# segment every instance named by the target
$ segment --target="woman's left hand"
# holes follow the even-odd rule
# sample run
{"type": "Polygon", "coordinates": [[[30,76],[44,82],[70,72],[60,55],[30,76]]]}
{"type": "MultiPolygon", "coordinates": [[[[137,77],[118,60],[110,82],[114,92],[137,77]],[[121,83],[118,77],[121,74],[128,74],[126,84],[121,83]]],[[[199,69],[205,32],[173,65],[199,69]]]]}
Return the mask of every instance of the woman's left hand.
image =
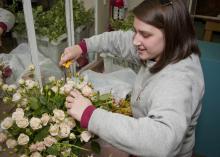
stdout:
{"type": "Polygon", "coordinates": [[[83,96],[82,95],[79,91],[75,90],[74,90],[70,92],[69,96],[67,96],[65,104],[66,104],[67,111],[69,115],[70,115],[75,119],[79,121],[81,120],[82,115],[84,111],[88,106],[92,105],[91,101],[85,97],[83,96]]]}

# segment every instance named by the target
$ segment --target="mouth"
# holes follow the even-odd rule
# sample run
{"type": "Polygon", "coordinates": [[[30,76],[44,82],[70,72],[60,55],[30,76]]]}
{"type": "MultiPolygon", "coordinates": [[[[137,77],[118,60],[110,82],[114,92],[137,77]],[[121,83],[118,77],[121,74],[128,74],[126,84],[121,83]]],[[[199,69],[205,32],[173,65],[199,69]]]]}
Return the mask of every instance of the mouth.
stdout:
{"type": "Polygon", "coordinates": [[[141,54],[146,53],[146,49],[142,49],[138,48],[137,50],[138,54],[141,54]]]}

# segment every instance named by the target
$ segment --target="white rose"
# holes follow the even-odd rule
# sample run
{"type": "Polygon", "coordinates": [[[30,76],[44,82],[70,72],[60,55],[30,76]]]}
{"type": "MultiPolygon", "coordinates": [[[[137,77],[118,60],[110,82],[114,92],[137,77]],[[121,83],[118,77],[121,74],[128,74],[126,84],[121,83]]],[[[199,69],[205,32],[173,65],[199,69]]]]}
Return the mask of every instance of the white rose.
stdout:
{"type": "Polygon", "coordinates": [[[48,155],[45,157],[57,157],[54,155],[48,155]]]}
{"type": "Polygon", "coordinates": [[[26,134],[21,133],[18,138],[18,144],[21,145],[26,145],[29,141],[29,136],[25,135],[26,134]]]}
{"type": "Polygon", "coordinates": [[[58,89],[58,87],[56,86],[54,86],[50,89],[55,93],[57,93],[58,89]]]}
{"type": "Polygon", "coordinates": [[[58,109],[54,109],[53,112],[54,114],[54,118],[60,121],[63,121],[65,117],[65,115],[64,111],[58,109]]]}
{"type": "Polygon", "coordinates": [[[24,79],[19,79],[18,82],[20,85],[24,85],[25,83],[24,79]]]}
{"type": "Polygon", "coordinates": [[[41,121],[41,119],[34,117],[32,117],[30,121],[30,125],[33,130],[36,130],[42,128],[41,121]]]}
{"type": "Polygon", "coordinates": [[[65,150],[60,153],[64,156],[69,156],[71,152],[71,148],[69,148],[65,150]]]}
{"type": "Polygon", "coordinates": [[[36,152],[32,153],[30,157],[42,157],[42,156],[39,152],[36,152]]]}
{"type": "Polygon", "coordinates": [[[43,126],[46,126],[50,119],[50,116],[46,113],[44,113],[41,118],[41,123],[42,121],[43,126]]]}
{"type": "Polygon", "coordinates": [[[16,89],[16,85],[12,84],[10,86],[9,84],[7,91],[11,92],[12,91],[16,89]]]}
{"type": "Polygon", "coordinates": [[[71,79],[68,78],[67,81],[66,85],[67,84],[73,86],[75,85],[75,82],[71,79]]]}
{"type": "Polygon", "coordinates": [[[13,103],[14,102],[18,102],[21,98],[21,94],[19,93],[15,93],[12,98],[13,103]]]}
{"type": "Polygon", "coordinates": [[[15,120],[22,119],[24,116],[24,110],[21,108],[17,108],[15,112],[12,113],[12,119],[15,120]]]}
{"type": "Polygon", "coordinates": [[[31,89],[38,84],[34,81],[32,80],[26,80],[25,83],[27,87],[27,89],[31,89]]]}
{"type": "Polygon", "coordinates": [[[4,103],[6,103],[11,99],[8,97],[4,97],[3,100],[4,103]]]}
{"type": "Polygon", "coordinates": [[[69,126],[64,123],[62,123],[61,122],[60,127],[59,137],[64,138],[68,137],[69,135],[71,130],[69,126]]]}
{"type": "Polygon", "coordinates": [[[13,119],[10,117],[6,117],[1,123],[1,128],[4,129],[9,129],[13,124],[13,119]]]}
{"type": "Polygon", "coordinates": [[[16,123],[19,128],[26,128],[29,124],[28,118],[20,118],[22,119],[18,119],[17,118],[16,123]]]}
{"type": "Polygon", "coordinates": [[[70,133],[69,138],[72,139],[76,139],[76,137],[74,133],[70,133]]]}
{"type": "Polygon", "coordinates": [[[3,86],[2,84],[2,89],[3,91],[7,91],[8,87],[7,83],[6,85],[5,83],[3,86]]]}
{"type": "Polygon", "coordinates": [[[7,147],[10,148],[15,148],[17,145],[17,141],[13,139],[8,139],[6,142],[7,147]]]}
{"type": "Polygon", "coordinates": [[[72,129],[76,126],[76,122],[75,121],[72,117],[67,117],[69,118],[65,118],[64,122],[72,129]]]}
{"type": "Polygon", "coordinates": [[[30,152],[34,152],[37,151],[37,147],[36,144],[31,144],[29,147],[30,152]]]}
{"type": "Polygon", "coordinates": [[[23,98],[21,102],[21,106],[23,107],[27,107],[26,106],[28,102],[27,98],[23,98]]]}
{"type": "Polygon", "coordinates": [[[59,94],[64,94],[64,87],[61,87],[59,91],[59,94]]]}
{"type": "Polygon", "coordinates": [[[0,132],[0,143],[2,143],[7,139],[7,135],[4,133],[0,132]]]}
{"type": "Polygon", "coordinates": [[[34,145],[36,145],[37,150],[41,152],[42,151],[46,149],[46,148],[44,144],[44,142],[38,142],[34,145]]]}
{"type": "Polygon", "coordinates": [[[55,125],[51,125],[49,131],[52,136],[57,136],[59,132],[59,127],[56,123],[55,125]]]}
{"type": "Polygon", "coordinates": [[[80,90],[88,84],[88,82],[86,81],[82,81],[84,82],[80,82],[79,85],[78,83],[76,88],[80,89],[80,90]]]}
{"type": "Polygon", "coordinates": [[[89,97],[93,95],[93,91],[92,88],[87,85],[85,86],[81,89],[83,95],[89,97]]]}
{"type": "Polygon", "coordinates": [[[64,92],[67,94],[71,93],[70,92],[73,88],[73,86],[69,84],[65,84],[64,87],[64,92]]]}
{"type": "Polygon", "coordinates": [[[87,131],[83,131],[80,136],[82,142],[83,141],[88,142],[92,136],[91,132],[87,131]]]}
{"type": "Polygon", "coordinates": [[[44,139],[44,143],[47,147],[51,147],[53,144],[57,142],[58,141],[54,138],[55,137],[49,136],[45,138],[44,139]]]}

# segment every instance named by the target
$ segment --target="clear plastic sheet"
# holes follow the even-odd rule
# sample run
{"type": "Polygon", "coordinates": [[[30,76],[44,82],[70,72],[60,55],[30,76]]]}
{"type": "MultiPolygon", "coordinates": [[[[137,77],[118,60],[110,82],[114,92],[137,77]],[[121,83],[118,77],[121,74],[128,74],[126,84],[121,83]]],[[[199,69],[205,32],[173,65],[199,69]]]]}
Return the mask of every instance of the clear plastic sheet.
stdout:
{"type": "MultiPolygon", "coordinates": [[[[5,64],[9,65],[12,70],[12,75],[8,78],[6,79],[6,83],[11,84],[15,83],[21,78],[26,75],[28,75],[28,67],[31,63],[32,64],[30,49],[28,45],[29,44],[23,43],[10,52],[12,53],[6,54],[0,54],[0,62],[4,62],[5,64]]],[[[46,57],[41,53],[39,53],[39,63],[41,72],[42,80],[43,83],[47,82],[49,76],[54,76],[58,79],[60,79],[62,76],[62,72],[58,66],[58,64],[56,64],[46,57]]]]}
{"type": "Polygon", "coordinates": [[[132,91],[133,85],[134,82],[136,77],[136,73],[132,70],[130,68],[126,68],[114,72],[108,73],[99,73],[89,70],[83,72],[82,75],[87,79],[93,84],[95,90],[100,92],[102,94],[111,92],[115,99],[118,100],[126,98],[127,95],[132,91]]]}

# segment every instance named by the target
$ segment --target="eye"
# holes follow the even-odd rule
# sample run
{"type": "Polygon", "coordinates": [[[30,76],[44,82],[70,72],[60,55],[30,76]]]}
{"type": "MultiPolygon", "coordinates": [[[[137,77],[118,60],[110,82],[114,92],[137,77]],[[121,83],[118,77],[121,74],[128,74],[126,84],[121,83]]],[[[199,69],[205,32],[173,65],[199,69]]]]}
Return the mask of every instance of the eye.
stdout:
{"type": "Polygon", "coordinates": [[[152,35],[144,33],[143,33],[142,36],[144,38],[148,38],[152,35]]]}

